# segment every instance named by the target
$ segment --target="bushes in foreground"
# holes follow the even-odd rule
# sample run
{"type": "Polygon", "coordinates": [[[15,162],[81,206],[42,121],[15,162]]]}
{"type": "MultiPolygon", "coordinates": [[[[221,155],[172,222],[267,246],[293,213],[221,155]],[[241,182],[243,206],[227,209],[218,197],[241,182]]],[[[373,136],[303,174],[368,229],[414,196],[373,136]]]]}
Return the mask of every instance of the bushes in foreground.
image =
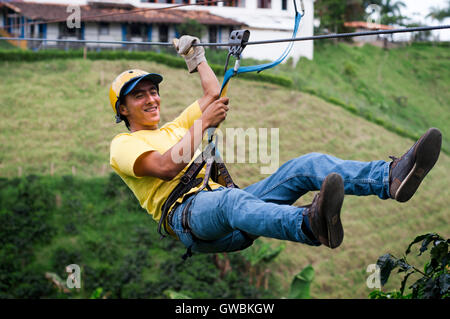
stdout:
{"type": "Polygon", "coordinates": [[[239,253],[229,253],[225,257],[232,271],[223,272],[216,255],[196,254],[184,262],[180,257],[186,250],[181,243],[170,238],[160,240],[156,230],[156,224],[139,205],[134,196],[116,174],[111,174],[109,178],[101,178],[85,180],[70,176],[60,177],[26,176],[22,178],[0,179],[0,298],[89,298],[93,296],[111,298],[168,298],[168,290],[184,293],[194,298],[256,298],[273,296],[269,290],[258,289],[248,281],[246,259],[239,253]],[[68,276],[65,267],[71,264],[78,264],[81,270],[81,288],[64,292],[55,286],[55,282],[64,287],[68,276]],[[46,276],[57,279],[50,281],[46,276]]]}

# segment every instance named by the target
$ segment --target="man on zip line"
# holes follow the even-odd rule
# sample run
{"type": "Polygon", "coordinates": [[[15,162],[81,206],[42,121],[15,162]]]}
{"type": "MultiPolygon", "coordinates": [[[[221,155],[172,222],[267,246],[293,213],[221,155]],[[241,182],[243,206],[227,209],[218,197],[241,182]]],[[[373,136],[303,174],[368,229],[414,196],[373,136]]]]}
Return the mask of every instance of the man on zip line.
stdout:
{"type": "MultiPolygon", "coordinates": [[[[190,256],[191,251],[208,253],[238,251],[249,247],[258,236],[288,240],[314,246],[324,245],[330,248],[337,248],[342,242],[344,233],[340,218],[340,213],[345,194],[362,196],[375,195],[382,199],[394,199],[400,202],[406,202],[413,196],[423,179],[435,164],[440,154],[442,135],[438,129],[431,128],[400,158],[391,157],[393,162],[380,161],[364,162],[343,160],[329,155],[312,153],[290,160],[282,165],[273,175],[243,189],[215,178],[208,182],[208,189],[198,192],[199,182],[205,177],[205,167],[196,166],[197,172],[193,175],[194,152],[201,144],[203,135],[208,128],[216,127],[225,120],[228,109],[228,97],[219,98],[220,86],[214,73],[207,63],[202,46],[191,46],[200,39],[184,35],[175,46],[178,53],[184,57],[190,73],[198,72],[203,90],[203,96],[191,104],[174,120],[160,127],[160,107],[159,84],[163,79],[161,75],[138,70],[128,70],[117,76],[110,88],[110,101],[118,122],[123,120],[130,132],[117,135],[111,142],[110,165],[134,193],[141,205],[172,236],[181,241],[188,249],[186,256],[190,256]],[[320,190],[310,205],[299,207],[291,205],[300,197],[308,192],[320,190]],[[189,159],[180,161],[180,155],[189,159]]],[[[230,177],[222,166],[221,176],[230,177]]]]}

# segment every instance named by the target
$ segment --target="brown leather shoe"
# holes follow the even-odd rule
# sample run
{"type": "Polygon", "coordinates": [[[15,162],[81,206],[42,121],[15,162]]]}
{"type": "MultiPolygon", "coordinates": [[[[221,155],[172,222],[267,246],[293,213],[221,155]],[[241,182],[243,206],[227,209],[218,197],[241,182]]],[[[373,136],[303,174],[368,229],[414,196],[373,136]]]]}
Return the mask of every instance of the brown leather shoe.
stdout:
{"type": "Polygon", "coordinates": [[[427,174],[433,167],[438,159],[441,150],[442,136],[441,132],[435,128],[430,128],[402,157],[398,158],[391,156],[389,157],[394,160],[391,164],[389,177],[390,193],[390,197],[400,202],[406,202],[413,196],[422,181],[427,174]]]}
{"type": "Polygon", "coordinates": [[[340,218],[340,213],[344,197],[344,186],[342,177],[336,173],[330,173],[325,179],[322,184],[320,192],[315,196],[312,203],[305,211],[304,215],[308,216],[313,235],[324,245],[333,249],[337,247],[343,242],[344,232],[340,218]]]}

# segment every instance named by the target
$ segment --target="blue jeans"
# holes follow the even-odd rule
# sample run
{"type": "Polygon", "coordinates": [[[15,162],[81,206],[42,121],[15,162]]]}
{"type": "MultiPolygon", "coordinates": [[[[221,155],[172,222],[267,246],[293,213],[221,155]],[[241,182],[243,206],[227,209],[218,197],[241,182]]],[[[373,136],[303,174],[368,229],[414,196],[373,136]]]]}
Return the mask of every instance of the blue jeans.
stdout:
{"type": "Polygon", "coordinates": [[[320,242],[313,238],[306,236],[302,230],[304,208],[291,206],[297,199],[309,191],[315,191],[319,190],[325,177],[332,172],[340,173],[344,181],[345,194],[362,196],[375,195],[382,199],[390,198],[389,193],[389,173],[390,163],[383,161],[362,162],[356,161],[345,161],[329,155],[315,153],[311,153],[291,160],[282,165],[274,174],[258,182],[243,189],[221,188],[211,191],[203,191],[187,199],[173,211],[168,223],[184,245],[194,251],[207,253],[236,251],[246,248],[252,244],[255,237],[261,236],[297,242],[315,246],[319,246],[320,242]],[[182,213],[188,203],[190,203],[187,216],[191,232],[182,226],[182,213]]]}

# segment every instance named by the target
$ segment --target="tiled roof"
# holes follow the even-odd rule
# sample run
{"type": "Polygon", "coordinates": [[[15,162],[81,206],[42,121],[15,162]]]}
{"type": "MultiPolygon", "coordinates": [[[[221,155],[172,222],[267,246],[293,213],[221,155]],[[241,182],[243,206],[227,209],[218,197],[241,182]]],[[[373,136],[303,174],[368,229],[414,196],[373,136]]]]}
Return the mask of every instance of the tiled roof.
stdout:
{"type": "MultiPolygon", "coordinates": [[[[182,23],[188,19],[193,19],[202,24],[209,25],[242,26],[242,23],[235,20],[218,16],[202,10],[182,10],[178,9],[162,10],[152,10],[142,11],[146,9],[130,6],[102,6],[91,4],[80,6],[81,12],[81,21],[112,22],[116,22],[121,23],[125,22],[140,23],[168,23],[177,24],[182,23]]],[[[7,7],[20,14],[30,19],[47,21],[60,20],[66,19],[71,13],[67,13],[67,5],[57,4],[40,3],[20,2],[16,1],[14,2],[1,2],[0,7],[7,7]]]]}
{"type": "Polygon", "coordinates": [[[354,21],[350,22],[345,22],[344,25],[345,27],[354,28],[360,28],[370,30],[390,30],[394,29],[394,27],[386,25],[372,23],[368,23],[363,21],[354,21]]]}

